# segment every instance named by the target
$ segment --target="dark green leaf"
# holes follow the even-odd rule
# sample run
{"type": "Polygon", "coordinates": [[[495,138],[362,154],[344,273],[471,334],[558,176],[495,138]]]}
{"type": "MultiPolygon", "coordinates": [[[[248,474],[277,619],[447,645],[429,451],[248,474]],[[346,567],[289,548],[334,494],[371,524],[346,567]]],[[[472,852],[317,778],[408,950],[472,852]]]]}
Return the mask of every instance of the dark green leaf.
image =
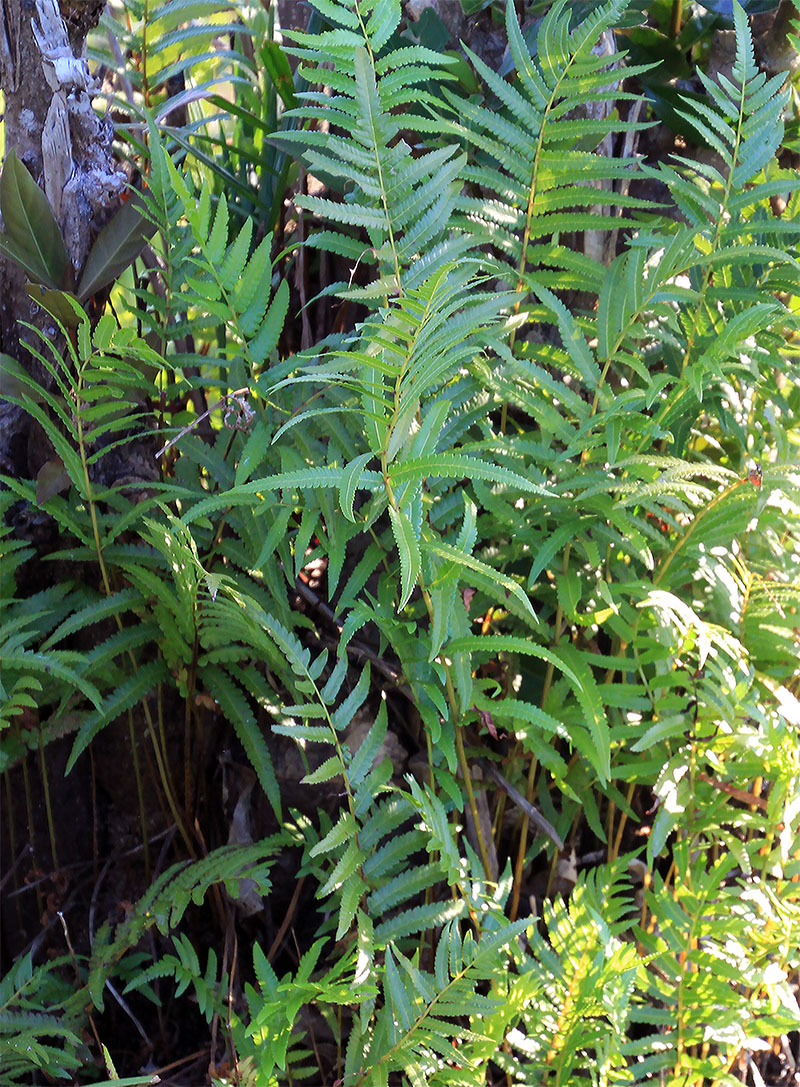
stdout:
{"type": "Polygon", "coordinates": [[[45,195],[12,149],[7,155],[0,178],[0,206],[5,230],[0,239],[0,251],[20,265],[29,278],[54,289],[60,289],[67,285],[70,271],[70,261],[62,234],[45,195]]]}
{"type": "Polygon", "coordinates": [[[138,194],[134,194],[128,202],[123,205],[99,233],[90,251],[76,291],[78,298],[83,302],[101,289],[116,280],[123,271],[132,264],[156,229],[155,225],[143,215],[143,204],[138,194]]]}

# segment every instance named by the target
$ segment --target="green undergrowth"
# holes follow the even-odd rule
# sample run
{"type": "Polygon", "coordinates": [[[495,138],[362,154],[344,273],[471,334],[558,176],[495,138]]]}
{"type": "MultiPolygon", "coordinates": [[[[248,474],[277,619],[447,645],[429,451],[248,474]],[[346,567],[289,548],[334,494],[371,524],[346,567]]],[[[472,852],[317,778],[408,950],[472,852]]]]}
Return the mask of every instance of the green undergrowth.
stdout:
{"type": "MultiPolygon", "coordinates": [[[[110,257],[114,309],[90,319],[75,296],[44,299],[64,335],[61,355],[42,337],[36,352],[46,384],[5,358],[8,391],[49,436],[54,455],[36,479],[3,478],[3,510],[44,509],[58,538],[45,552],[6,527],[2,558],[0,752],[13,805],[33,824],[30,777],[42,776],[51,847],[39,866],[59,870],[51,745],[70,743],[65,772],[77,776],[106,729],[122,727],[138,794],[145,881],[121,918],[96,917],[89,945],[62,942],[78,912],[53,928],[53,958],[27,947],[0,982],[0,1067],[3,1083],[67,1079],[149,1083],[129,1054],[135,1021],[120,1014],[112,1038],[102,1028],[117,997],[139,1017],[190,1002],[202,1025],[211,1083],[273,1085],[681,1084],[763,1083],[768,1058],[800,1024],[796,987],[800,941],[799,566],[797,180],[778,164],[788,87],[757,70],[747,18],[735,4],[736,61],[682,105],[683,120],[708,153],[650,163],[635,152],[649,125],[637,68],[594,46],[626,16],[624,0],[594,6],[579,19],[559,0],[540,23],[533,50],[508,2],[506,76],[467,50],[464,60],[413,41],[396,0],[315,0],[313,21],[279,45],[263,15],[212,22],[175,64],[196,82],[202,109],[178,131],[157,92],[166,68],[134,83],[143,125],[120,134],[147,176],[136,206],[156,259],[147,270],[110,257]],[[271,833],[214,838],[206,817],[219,760],[206,749],[211,727],[225,731],[271,833]],[[306,891],[291,947],[262,923],[274,894],[306,891]],[[136,448],[159,470],[104,485],[102,459],[136,448]],[[298,746],[310,808],[286,797],[282,766],[287,739],[298,746]],[[223,124],[217,88],[227,79],[243,89],[223,124]],[[153,794],[171,845],[159,853],[147,798],[153,794]],[[303,323],[314,306],[332,317],[316,343],[303,323]],[[208,35],[239,35],[223,58],[204,52],[208,35]],[[323,266],[343,273],[299,295],[323,266]],[[212,937],[193,941],[199,915],[212,937]],[[277,233],[287,213],[299,231],[277,233]]],[[[165,65],[193,26],[170,3],[149,16],[165,65]]]]}

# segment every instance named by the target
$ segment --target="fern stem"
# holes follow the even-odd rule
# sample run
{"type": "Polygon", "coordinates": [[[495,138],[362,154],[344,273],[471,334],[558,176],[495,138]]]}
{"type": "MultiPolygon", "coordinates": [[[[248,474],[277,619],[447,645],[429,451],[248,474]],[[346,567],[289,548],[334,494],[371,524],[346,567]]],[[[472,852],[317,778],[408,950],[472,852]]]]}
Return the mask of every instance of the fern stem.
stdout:
{"type": "Polygon", "coordinates": [[[673,41],[677,41],[681,31],[683,11],[683,0],[673,0],[670,17],[669,34],[673,41]]]}
{"type": "MultiPolygon", "coordinates": [[[[680,537],[659,567],[658,571],[653,580],[653,585],[658,586],[677,555],[694,533],[697,527],[710,512],[725,498],[748,481],[741,479],[737,479],[725,489],[717,494],[694,518],[684,534],[680,537]]],[[[635,628],[638,632],[638,621],[635,628]]]]}
{"type": "MultiPolygon", "coordinates": [[[[527,252],[529,246],[534,207],[538,190],[538,177],[545,132],[549,113],[555,104],[557,89],[560,83],[560,78],[543,113],[534,158],[533,171],[529,188],[526,212],[526,219],[519,263],[517,269],[517,281],[515,293],[519,296],[514,306],[514,315],[518,314],[525,295],[525,274],[527,266],[527,252]]],[[[505,400],[501,408],[500,433],[506,435],[508,404],[505,400]]],[[[508,349],[513,352],[516,340],[516,327],[513,327],[509,337],[508,349]]]]}
{"type": "MultiPolygon", "coordinates": [[[[687,1048],[686,1041],[686,994],[685,990],[687,975],[694,972],[690,967],[690,955],[698,946],[697,928],[702,920],[709,894],[708,887],[698,892],[692,903],[694,910],[684,946],[678,956],[680,971],[678,983],[676,1058],[676,1073],[679,1073],[684,1066],[687,1048]]],[[[686,1068],[687,1080],[691,1072],[691,1068],[686,1068]]],[[[676,892],[674,896],[677,900],[677,880],[676,883],[676,892]]]]}
{"type": "Polygon", "coordinates": [[[60,866],[58,857],[49,782],[49,776],[46,763],[44,745],[41,730],[39,730],[39,752],[40,758],[43,790],[48,828],[53,869],[58,872],[60,866]]]}
{"type": "Polygon", "coordinates": [[[192,788],[193,780],[191,761],[191,724],[195,711],[195,693],[197,677],[197,662],[199,646],[197,627],[197,596],[193,593],[192,608],[192,621],[195,632],[187,684],[187,693],[184,702],[184,810],[186,819],[191,821],[193,804],[192,788]]]}
{"type": "MultiPolygon", "coordinates": [[[[28,756],[26,746],[20,734],[21,730],[17,724],[17,738],[25,753],[21,761],[22,765],[23,785],[25,799],[28,834],[28,839],[32,861],[34,868],[38,868],[38,860],[35,847],[35,825],[30,776],[28,765],[28,756]]],[[[37,878],[35,885],[35,890],[37,902],[37,913],[40,917],[44,910],[44,901],[41,888],[41,881],[37,878]]]]}
{"type": "MultiPolygon", "coordinates": [[[[76,979],[77,990],[80,991],[83,985],[83,980],[64,915],[62,911],[58,910],[57,915],[61,923],[66,943],[74,971],[76,979]]],[[[88,1010],[87,1016],[95,1042],[97,1046],[98,1053],[102,1058],[104,1050],[91,1010],[88,1010]]]]}
{"type": "MultiPolygon", "coordinates": [[[[470,812],[473,822],[485,875],[487,879],[492,879],[492,867],[490,862],[488,849],[484,838],[472,784],[471,773],[464,746],[457,699],[450,667],[446,660],[440,656],[445,675],[445,684],[447,697],[453,719],[457,757],[465,785],[470,812]]],[[[420,586],[430,621],[433,622],[433,603],[428,589],[422,586],[420,577],[420,586]]]]}
{"type": "Polygon", "coordinates": [[[143,782],[132,709],[128,709],[128,722],[129,740],[131,747],[132,761],[139,805],[139,815],[142,838],[146,883],[150,883],[151,864],[149,838],[144,799],[143,782]]]}
{"type": "MultiPolygon", "coordinates": [[[[323,711],[332,739],[341,768],[341,775],[343,780],[348,810],[354,825],[353,840],[362,858],[363,854],[359,841],[358,828],[359,823],[356,814],[355,798],[348,771],[348,767],[335,725],[333,721],[326,702],[314,678],[306,666],[304,677],[312,689],[319,704],[323,711]]],[[[363,873],[363,861],[360,860],[356,869],[360,874],[363,884],[367,887],[367,881],[363,873]]]]}
{"type": "Polygon", "coordinates": [[[569,1037],[569,1026],[576,1000],[575,992],[580,990],[580,983],[586,975],[587,965],[587,951],[583,949],[579,960],[575,963],[571,963],[572,969],[567,988],[552,1036],[549,1049],[545,1057],[545,1065],[555,1067],[556,1073],[556,1085],[561,1085],[564,1069],[564,1062],[568,1055],[565,1044],[569,1037]],[[554,1061],[559,1057],[558,1064],[554,1066],[554,1061]]]}
{"type": "MultiPolygon", "coordinates": [[[[651,889],[653,881],[651,871],[646,868],[643,876],[642,899],[642,903],[640,917],[640,927],[643,932],[651,932],[652,928],[646,925],[647,919],[647,892],[651,889]]],[[[641,950],[640,944],[640,952],[644,954],[641,950]]]]}
{"type": "MultiPolygon", "coordinates": [[[[433,745],[429,730],[424,730],[428,768],[429,788],[433,796],[436,796],[436,778],[434,770],[434,760],[433,745]]],[[[420,959],[424,950],[425,944],[429,939],[431,961],[433,961],[435,950],[434,932],[432,928],[421,932],[418,944],[420,959]]],[[[424,900],[426,906],[433,902],[433,890],[432,886],[426,886],[424,900]]],[[[439,850],[431,852],[431,859],[435,862],[441,858],[439,850]]]]}
{"type": "MultiPolygon", "coordinates": [[[[529,827],[529,815],[524,811],[520,831],[520,837],[515,864],[512,896],[509,915],[512,922],[517,918],[519,906],[522,878],[527,850],[527,838],[529,827]]],[[[538,759],[534,756],[530,760],[527,779],[525,797],[531,803],[534,793],[534,787],[535,779],[538,768],[538,759]]]]}
{"type": "Polygon", "coordinates": [[[608,806],[606,832],[607,845],[606,848],[606,863],[610,864],[612,860],[612,854],[614,835],[614,819],[616,808],[615,802],[611,800],[608,806]]]}
{"type": "Polygon", "coordinates": [[[495,849],[499,845],[503,827],[503,821],[505,813],[507,794],[503,791],[501,791],[498,799],[492,826],[492,837],[495,844],[495,849]]]}
{"type": "MultiPolygon", "coordinates": [[[[380,198],[392,253],[397,291],[401,296],[404,292],[402,282],[399,257],[396,244],[383,172],[383,166],[380,155],[376,153],[375,160],[380,190],[380,198]]],[[[373,73],[375,72],[375,58],[370,39],[360,8],[359,1],[355,0],[354,8],[361,28],[373,73]]],[[[377,139],[374,143],[377,151],[377,139]]]]}
{"type": "MultiPolygon", "coordinates": [[[[471,774],[464,747],[460,724],[460,715],[450,667],[445,659],[439,656],[445,675],[446,694],[453,719],[457,755],[467,794],[468,802],[486,878],[490,880],[492,873],[488,850],[482,831],[479,815],[472,785],[471,774]]],[[[386,448],[381,453],[382,474],[389,504],[399,513],[399,511],[389,477],[386,448]]],[[[434,616],[431,594],[419,576],[418,582],[431,624],[434,616]]]]}
{"type": "MultiPolygon", "coordinates": [[[[525,224],[520,259],[517,271],[517,280],[516,293],[521,294],[524,290],[524,279],[527,268],[527,258],[535,203],[538,193],[539,173],[545,137],[550,114],[554,109],[560,94],[561,86],[567,79],[571,69],[575,66],[577,54],[572,53],[558,76],[542,115],[534,158],[534,165],[529,189],[525,224]]],[[[516,329],[511,332],[509,347],[513,351],[516,329]]],[[[516,315],[519,311],[523,298],[520,297],[513,308],[516,315]]]]}
{"type": "MultiPolygon", "coordinates": [[[[82,386],[82,380],[79,374],[78,395],[78,401],[76,413],[78,445],[84,479],[85,497],[89,509],[93,538],[104,590],[108,597],[112,592],[108,573],[103,554],[96,509],[90,480],[88,472],[88,466],[81,408],[80,390],[82,386]]],[[[115,616],[120,631],[122,627],[119,615],[115,616]]]]}
{"type": "MultiPolygon", "coordinates": [[[[619,855],[621,846],[623,833],[628,819],[627,813],[623,810],[620,814],[620,819],[615,840],[609,856],[610,863],[616,860],[619,855]]],[[[626,794],[626,801],[629,806],[635,789],[635,782],[629,782],[626,794]]]]}
{"type": "Polygon", "coordinates": [[[397,1041],[390,1047],[385,1050],[378,1061],[361,1074],[359,1079],[355,1081],[353,1087],[370,1087],[375,1083],[385,1082],[385,1078],[376,1078],[375,1074],[377,1070],[388,1063],[391,1069],[393,1059],[408,1043],[408,1039],[419,1029],[428,1017],[435,1013],[438,1003],[447,997],[453,988],[458,992],[457,986],[470,970],[470,965],[466,965],[453,975],[448,983],[435,993],[432,999],[410,1025],[405,1032],[398,1031],[399,1036],[397,1041]]]}
{"type": "MultiPolygon", "coordinates": [[[[81,391],[83,382],[82,370],[79,366],[76,393],[76,428],[79,454],[84,477],[85,497],[90,513],[94,543],[105,593],[110,597],[112,590],[104,558],[91,482],[88,471],[88,462],[83,424],[81,391]]],[[[173,816],[191,856],[196,859],[194,847],[183,820],[179,815],[165,761],[162,757],[152,716],[145,696],[140,700],[156,758],[160,780],[173,816]]],[[[136,775],[141,825],[146,827],[146,816],[141,776],[140,772],[136,775]]],[[[161,709],[161,684],[158,689],[158,713],[161,735],[163,740],[163,717],[161,709]]],[[[139,669],[133,651],[128,650],[127,655],[134,673],[139,669]]],[[[119,613],[115,613],[114,618],[119,631],[125,629],[119,613]]],[[[136,769],[138,758],[132,736],[132,752],[136,769]]]]}
{"type": "Polygon", "coordinates": [[[194,845],[183,820],[179,812],[175,796],[174,784],[168,769],[168,763],[163,716],[162,683],[158,683],[157,692],[157,731],[145,699],[141,699],[145,710],[149,733],[163,789],[172,815],[192,859],[197,859],[197,855],[194,845]]]}
{"type": "Polygon", "coordinates": [[[142,45],[140,57],[140,68],[142,80],[142,92],[145,108],[149,108],[150,104],[150,94],[147,75],[147,63],[148,59],[147,48],[147,35],[149,20],[149,0],[144,0],[144,13],[142,23],[142,45]]]}
{"type": "MultiPolygon", "coordinates": [[[[522,879],[527,851],[527,842],[530,820],[526,812],[523,816],[515,865],[510,913],[511,921],[515,920],[518,912],[522,879]]],[[[554,664],[548,661],[543,684],[540,706],[544,708],[553,682],[554,664]]],[[[538,762],[534,757],[529,767],[526,791],[526,800],[532,804],[533,800],[536,772],[538,768],[538,762]]],[[[563,619],[563,609],[559,602],[556,611],[552,647],[557,647],[560,641],[563,619]]],[[[571,551],[571,542],[565,548],[561,571],[567,573],[571,551]]]]}
{"type": "MultiPolygon", "coordinates": [[[[492,869],[487,848],[483,834],[473,788],[469,764],[466,757],[461,726],[455,725],[455,737],[456,749],[460,767],[465,783],[470,811],[473,821],[484,871],[487,879],[492,879],[492,869]]],[[[452,687],[452,682],[447,675],[448,684],[452,687]]]]}
{"type": "Polygon", "coordinates": [[[397,509],[388,474],[388,450],[401,408],[401,398],[402,384],[412,360],[419,337],[434,307],[435,292],[431,292],[426,302],[425,309],[421,317],[417,318],[414,333],[404,351],[404,358],[403,363],[399,370],[395,383],[394,396],[394,410],[386,432],[386,436],[381,454],[382,471],[387,491],[392,505],[397,509]]]}
{"type": "MultiPolygon", "coordinates": [[[[538,191],[538,177],[548,116],[555,104],[558,88],[561,82],[560,77],[543,112],[534,158],[534,166],[528,196],[525,226],[523,236],[520,259],[517,271],[516,293],[521,295],[524,291],[524,279],[527,266],[527,253],[529,245],[534,208],[538,191]]],[[[515,339],[515,328],[510,335],[509,347],[513,350],[515,339]]],[[[515,304],[514,310],[515,314],[519,312],[523,299],[521,296],[515,304]]],[[[568,70],[569,63],[564,69],[564,76],[568,70]]],[[[569,58],[571,63],[574,58],[569,58]]]]}
{"type": "Polygon", "coordinates": [[[307,876],[303,875],[297,879],[293,893],[280,927],[274,938],[266,956],[268,962],[272,964],[275,958],[280,950],[287,931],[294,918],[297,905],[307,876]]]}

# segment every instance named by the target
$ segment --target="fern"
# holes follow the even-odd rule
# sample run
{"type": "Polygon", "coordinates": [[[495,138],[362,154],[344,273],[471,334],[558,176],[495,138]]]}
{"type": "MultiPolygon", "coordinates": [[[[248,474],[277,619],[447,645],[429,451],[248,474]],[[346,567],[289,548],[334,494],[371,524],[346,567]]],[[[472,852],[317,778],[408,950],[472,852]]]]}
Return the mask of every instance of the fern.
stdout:
{"type": "MultiPolygon", "coordinates": [[[[539,28],[537,58],[531,59],[513,8],[506,10],[506,29],[516,77],[513,84],[503,79],[474,54],[467,54],[498,105],[467,103],[444,88],[450,118],[440,128],[450,136],[459,138],[472,152],[464,177],[469,186],[457,205],[465,230],[487,242],[515,270],[498,270],[517,291],[529,291],[533,283],[583,287],[598,275],[588,259],[581,260],[557,243],[563,231],[608,230],[634,220],[624,219],[624,208],[650,210],[651,205],[610,186],[629,177],[635,163],[595,152],[596,147],[617,132],[637,129],[638,121],[621,121],[616,114],[616,104],[636,97],[620,90],[616,70],[621,54],[601,55],[594,48],[600,35],[618,20],[626,4],[614,0],[601,6],[572,30],[572,14],[565,0],[552,6],[539,28]],[[600,211],[603,204],[621,213],[612,218],[600,211]]],[[[636,75],[642,69],[630,68],[625,71],[636,75]]]]}
{"type": "Polygon", "coordinates": [[[34,967],[33,954],[21,956],[0,982],[0,1069],[4,1082],[11,1084],[23,1082],[31,1075],[39,1072],[61,1079],[68,1079],[82,1067],[89,1054],[80,1036],[85,1022],[85,1013],[71,988],[60,976],[65,960],[56,960],[34,967]]]}
{"type": "MultiPolygon", "coordinates": [[[[279,979],[257,942],[253,948],[253,963],[256,985],[247,984],[245,991],[250,1011],[250,1022],[246,1025],[237,1019],[234,1023],[238,1051],[244,1068],[251,1071],[254,1087],[265,1085],[281,1070],[295,1077],[314,1074],[314,1067],[307,1063],[311,1053],[299,1044],[299,1032],[293,1027],[300,1007],[304,1003],[315,1003],[320,1007],[332,1006],[339,1008],[351,1003],[354,983],[352,956],[346,956],[324,974],[317,969],[325,941],[315,942],[301,958],[295,975],[289,974],[279,979]]],[[[366,996],[367,990],[362,983],[361,992],[366,996]]]]}
{"type": "MultiPolygon", "coordinates": [[[[396,0],[318,0],[310,28],[293,36],[298,75],[271,39],[260,53],[201,58],[210,28],[185,22],[181,5],[157,7],[155,29],[133,19],[130,44],[155,46],[175,72],[195,73],[193,125],[168,132],[150,117],[142,203],[157,232],[146,275],[117,291],[122,319],[90,320],[66,301],[64,358],[36,342],[46,386],[3,359],[13,398],[43,427],[55,452],[40,481],[6,479],[5,512],[18,502],[43,505],[63,534],[56,554],[90,576],[19,599],[32,548],[13,544],[2,554],[2,753],[7,766],[74,730],[71,766],[120,715],[146,734],[165,803],[190,855],[203,840],[191,764],[208,716],[236,740],[284,832],[251,846],[225,846],[159,875],[122,924],[99,929],[75,1004],[103,1006],[106,981],[121,976],[133,993],[169,976],[210,1022],[226,1016],[245,1084],[342,1079],[345,1084],[523,1082],[725,1082],[754,1039],[797,1029],[795,843],[798,784],[796,649],[798,482],[788,425],[798,406],[792,351],[797,198],[779,219],[767,202],[793,188],[775,164],[787,92],[756,71],[747,19],[736,6],[737,57],[730,75],[708,80],[682,117],[719,157],[706,166],[687,157],[655,169],[607,152],[617,133],[642,129],[634,80],[645,71],[595,47],[624,13],[618,0],[596,7],[580,21],[562,0],[540,22],[533,51],[507,4],[508,79],[469,52],[471,95],[464,95],[465,66],[411,41],[396,0]],[[240,958],[246,1013],[231,960],[195,947],[181,927],[212,886],[267,895],[272,855],[302,856],[292,914],[304,886],[317,896],[317,916],[304,919],[291,965],[278,946],[240,958]],[[248,216],[253,171],[268,155],[285,182],[293,153],[325,189],[298,193],[303,229],[349,281],[326,287],[349,300],[322,342],[284,359],[292,334],[292,260],[263,224],[285,196],[257,197],[259,223],[248,216]],[[144,427],[159,431],[161,472],[138,503],[94,483],[103,454],[126,449],[144,427]],[[286,739],[297,742],[306,786],[330,794],[327,809],[286,812],[274,753],[286,739]],[[164,728],[183,716],[184,803],[177,802],[164,728]],[[658,181],[681,220],[627,189],[633,177],[658,181]],[[253,145],[227,153],[221,144],[234,125],[251,126],[253,145]],[[155,929],[168,941],[146,964],[138,943],[155,929]],[[396,733],[419,749],[406,767],[391,755],[396,733]],[[228,79],[245,92],[231,106],[211,98],[228,79]],[[172,139],[194,154],[188,168],[169,154],[172,139]],[[320,1056],[318,1023],[337,1057],[320,1056]],[[372,268],[367,286],[353,286],[359,265],[372,268]],[[548,894],[531,894],[547,871],[548,894]]],[[[83,1017],[47,993],[58,971],[23,959],[6,983],[10,1078],[79,1073],[54,1051],[79,1037],[83,1017]]],[[[243,10],[244,26],[218,18],[243,43],[275,24],[243,10]]],[[[151,102],[159,74],[143,58],[135,94],[151,102]]]]}
{"type": "MultiPolygon", "coordinates": [[[[382,1009],[370,1024],[364,1010],[348,1044],[347,1073],[355,1082],[383,1080],[393,1068],[424,1070],[447,1037],[448,1052],[455,1019],[482,1003],[475,985],[500,971],[498,954],[529,922],[508,927],[498,909],[503,903],[476,879],[471,863],[459,853],[448,822],[447,809],[434,793],[411,782],[409,795],[388,788],[389,767],[375,759],[386,732],[385,703],[355,754],[337,739],[360,706],[370,684],[368,671],[334,710],[327,708],[338,694],[347,670],[342,659],[321,688],[316,680],[324,665],[324,656],[314,661],[290,634],[266,616],[262,621],[293,667],[296,690],[314,700],[283,708],[293,719],[272,728],[303,742],[323,743],[333,747],[333,754],[304,779],[308,785],[342,777],[347,803],[336,820],[317,841],[307,843],[306,865],[320,875],[319,897],[334,895],[338,903],[338,940],[355,924],[358,934],[359,963],[376,963],[376,954],[384,951],[382,995],[361,983],[360,995],[370,1009],[380,994],[382,1009]],[[441,923],[446,925],[437,959],[436,989],[401,951],[404,941],[441,923]],[[463,900],[410,905],[410,901],[439,884],[445,875],[463,900]],[[480,941],[463,945],[455,919],[481,910],[480,941]],[[409,868],[410,852],[424,844],[432,859],[430,864],[409,868]],[[420,826],[396,837],[396,831],[416,811],[423,817],[420,826]],[[396,794],[386,805],[376,801],[383,791],[396,794]],[[325,725],[299,723],[321,717],[325,725]],[[383,915],[385,920],[375,926],[370,918],[383,915]]],[[[273,1025],[268,1037],[282,1039],[283,1049],[263,1051],[265,1059],[279,1064],[291,1033],[298,1004],[281,1009],[277,981],[262,961],[256,968],[260,980],[266,972],[269,995],[249,1031],[264,1030],[269,1017],[285,1017],[281,1029],[273,1025]]],[[[331,990],[317,988],[314,997],[331,1000],[331,990]]],[[[298,1003],[305,991],[295,981],[291,987],[298,1003]]]]}
{"type": "Polygon", "coordinates": [[[462,937],[456,922],[450,921],[443,929],[437,945],[434,972],[423,971],[398,950],[387,949],[385,963],[384,1002],[367,1045],[363,1029],[354,1029],[348,1045],[345,1075],[355,1084],[388,1083],[391,1071],[403,1071],[412,1083],[424,1084],[465,1082],[464,1071],[480,1076],[485,1066],[485,1038],[480,1030],[482,1017],[489,1019],[502,1002],[476,992],[479,981],[499,981],[498,954],[527,926],[527,921],[505,926],[499,931],[486,930],[478,939],[462,937]],[[471,1029],[465,1029],[459,1022],[464,1016],[472,1016],[471,1029]],[[478,1060],[472,1058],[472,1048],[478,1048],[478,1060]],[[454,1034],[461,1040],[457,1047],[453,1042],[454,1034]]]}
{"type": "MultiPolygon", "coordinates": [[[[658,955],[659,972],[650,975],[650,986],[662,1007],[641,1018],[660,1025],[663,1039],[675,1052],[675,1073],[700,1074],[712,1079],[724,1076],[734,1055],[747,1043],[747,1037],[777,1030],[796,1030],[800,1016],[794,999],[775,1005],[765,994],[762,961],[770,941],[753,946],[753,933],[761,932],[768,916],[782,925],[787,936],[798,922],[794,910],[786,911],[774,894],[756,879],[749,881],[735,879],[736,858],[732,853],[714,865],[690,863],[685,846],[676,852],[681,890],[676,883],[675,906],[657,936],[647,936],[646,947],[672,953],[658,955]],[[692,1049],[703,1039],[717,1043],[716,1053],[697,1059],[692,1049]],[[742,958],[734,949],[748,947],[748,968],[742,973],[742,958]],[[710,1008],[716,1009],[711,1020],[710,1008]]],[[[785,974],[774,959],[776,992],[785,991],[785,974]]],[[[656,880],[652,894],[663,893],[661,879],[656,880]]],[[[652,1074],[658,1063],[651,1058],[646,1071],[652,1074]]]]}
{"type": "Polygon", "coordinates": [[[524,1008],[520,1021],[508,1032],[509,1051],[498,1055],[498,1064],[508,1074],[533,1074],[554,1082],[569,1082],[592,1055],[597,1062],[597,1081],[604,1083],[629,1082],[626,1032],[639,1004],[641,985],[646,974],[635,946],[623,938],[630,921],[624,859],[614,865],[597,869],[588,879],[580,878],[570,895],[568,906],[558,900],[547,906],[544,917],[546,938],[534,931],[530,938],[530,951],[517,976],[508,982],[507,1006],[524,1008]]]}
{"type": "MultiPolygon", "coordinates": [[[[170,159],[155,127],[151,123],[151,182],[146,199],[148,213],[164,238],[167,268],[170,272],[163,322],[170,327],[170,339],[184,331],[174,317],[191,309],[195,315],[191,330],[197,334],[223,324],[229,328],[231,360],[236,353],[243,357],[249,370],[233,370],[229,376],[243,385],[253,380],[277,344],[288,306],[288,289],[285,281],[279,281],[270,304],[272,265],[270,257],[271,235],[254,246],[252,220],[229,243],[230,219],[227,200],[223,194],[213,209],[209,189],[198,203],[185,178],[170,159]],[[185,217],[186,227],[175,226],[175,218],[185,217]],[[177,240],[178,253],[171,251],[177,240]]],[[[183,351],[172,358],[174,368],[184,367],[200,360],[183,351]]],[[[144,315],[149,324],[153,319],[144,315]]]]}
{"type": "Polygon", "coordinates": [[[201,1013],[209,1022],[215,1014],[220,1014],[224,1007],[223,1001],[225,984],[227,980],[226,976],[217,977],[217,956],[213,949],[209,951],[206,969],[202,971],[198,956],[187,936],[177,935],[172,939],[177,955],[166,955],[157,963],[137,973],[133,981],[128,983],[125,992],[147,986],[157,978],[174,977],[176,983],[175,994],[176,998],[192,986],[201,1013]]]}
{"type": "Polygon", "coordinates": [[[414,155],[412,146],[401,136],[401,127],[414,127],[418,119],[417,109],[435,101],[424,86],[429,80],[446,78],[448,58],[418,45],[393,45],[392,38],[401,16],[400,0],[377,0],[356,6],[321,3],[315,5],[333,27],[319,34],[293,33],[298,46],[292,51],[302,59],[301,74],[311,82],[324,63],[324,82],[333,93],[303,91],[297,96],[302,104],[287,115],[307,122],[321,119],[332,126],[330,131],[306,130],[283,134],[280,142],[301,151],[311,170],[340,186],[344,179],[355,186],[344,202],[310,195],[300,196],[299,205],[338,225],[364,228],[370,241],[366,249],[355,237],[342,233],[318,232],[312,243],[358,262],[377,265],[378,278],[367,288],[347,290],[352,297],[379,300],[418,286],[445,264],[463,255],[471,246],[470,236],[451,232],[451,217],[465,160],[451,147],[440,147],[414,155]],[[337,67],[333,73],[326,67],[332,59],[337,67]]]}
{"type": "MultiPolygon", "coordinates": [[[[153,881],[147,892],[139,901],[126,919],[114,929],[108,921],[101,927],[95,938],[90,959],[87,984],[89,994],[95,1006],[102,1011],[104,1006],[103,991],[106,983],[113,974],[121,957],[134,947],[148,930],[155,927],[164,935],[176,928],[190,904],[200,905],[213,884],[221,884],[232,898],[236,899],[242,880],[254,884],[258,893],[265,894],[270,890],[269,860],[281,843],[280,837],[246,846],[221,846],[200,860],[190,864],[181,863],[173,866],[153,881]]],[[[180,941],[178,947],[187,948],[180,941]]]]}

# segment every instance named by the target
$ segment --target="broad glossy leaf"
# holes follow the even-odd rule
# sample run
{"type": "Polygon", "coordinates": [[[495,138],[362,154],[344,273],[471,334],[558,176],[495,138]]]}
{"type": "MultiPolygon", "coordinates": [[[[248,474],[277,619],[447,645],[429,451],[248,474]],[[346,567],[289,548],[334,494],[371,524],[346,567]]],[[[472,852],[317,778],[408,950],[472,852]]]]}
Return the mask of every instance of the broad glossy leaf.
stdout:
{"type": "Polygon", "coordinates": [[[61,231],[45,195],[12,149],[7,156],[0,179],[0,206],[5,230],[0,239],[0,251],[20,265],[31,279],[54,289],[60,289],[66,285],[70,271],[70,261],[61,231]]]}
{"type": "Polygon", "coordinates": [[[116,280],[123,271],[132,264],[156,229],[155,225],[145,218],[141,198],[136,195],[124,204],[100,232],[93,245],[86,262],[76,292],[79,299],[83,302],[101,289],[116,280]]]}
{"type": "Polygon", "coordinates": [[[274,85],[278,94],[286,107],[292,109],[298,105],[294,90],[294,85],[290,65],[284,49],[275,41],[267,41],[260,51],[264,66],[274,85]]]}
{"type": "Polygon", "coordinates": [[[37,283],[31,283],[26,285],[27,292],[33,301],[62,324],[66,328],[77,328],[80,322],[80,318],[74,307],[73,303],[77,306],[77,299],[67,292],[53,289],[46,289],[37,283]]]}

